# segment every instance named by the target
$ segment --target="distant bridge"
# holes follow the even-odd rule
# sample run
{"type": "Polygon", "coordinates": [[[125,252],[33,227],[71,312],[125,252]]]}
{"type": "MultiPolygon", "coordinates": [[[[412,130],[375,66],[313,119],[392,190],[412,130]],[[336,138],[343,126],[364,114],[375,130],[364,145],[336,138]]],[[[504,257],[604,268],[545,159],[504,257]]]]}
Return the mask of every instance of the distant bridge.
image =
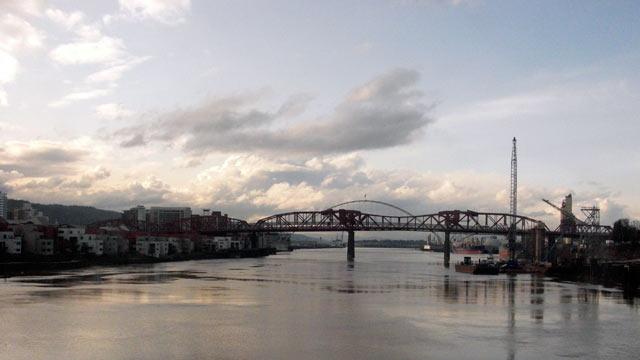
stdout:
{"type": "Polygon", "coordinates": [[[582,236],[599,237],[610,237],[612,229],[608,226],[594,225],[575,225],[570,228],[557,228],[552,231],[543,222],[528,217],[503,213],[450,210],[424,215],[412,215],[405,210],[387,203],[369,200],[359,200],[336,205],[324,211],[300,211],[277,214],[263,218],[254,223],[249,223],[243,220],[216,215],[204,216],[196,215],[182,219],[178,223],[168,224],[162,227],[144,222],[130,225],[140,230],[171,233],[196,233],[212,235],[226,233],[294,232],[335,232],[344,231],[348,232],[348,258],[353,259],[355,255],[354,231],[396,231],[441,232],[445,234],[445,265],[449,264],[450,233],[467,233],[507,235],[511,232],[518,235],[535,234],[539,237],[578,237],[582,236]],[[335,208],[347,205],[351,206],[357,203],[372,203],[386,205],[404,214],[395,216],[371,214],[357,210],[335,208]]]}

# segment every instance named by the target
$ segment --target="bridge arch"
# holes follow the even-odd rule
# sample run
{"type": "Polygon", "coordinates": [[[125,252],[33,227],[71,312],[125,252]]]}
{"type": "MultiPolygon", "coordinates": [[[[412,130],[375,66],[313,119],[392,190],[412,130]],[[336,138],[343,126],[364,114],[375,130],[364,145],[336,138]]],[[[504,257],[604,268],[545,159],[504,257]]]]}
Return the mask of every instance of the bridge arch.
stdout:
{"type": "Polygon", "coordinates": [[[345,205],[355,204],[368,203],[383,205],[394,209],[408,216],[414,216],[414,215],[407,211],[399,207],[392,204],[380,201],[362,199],[364,200],[354,200],[345,202],[329,207],[329,209],[335,209],[345,205]]]}

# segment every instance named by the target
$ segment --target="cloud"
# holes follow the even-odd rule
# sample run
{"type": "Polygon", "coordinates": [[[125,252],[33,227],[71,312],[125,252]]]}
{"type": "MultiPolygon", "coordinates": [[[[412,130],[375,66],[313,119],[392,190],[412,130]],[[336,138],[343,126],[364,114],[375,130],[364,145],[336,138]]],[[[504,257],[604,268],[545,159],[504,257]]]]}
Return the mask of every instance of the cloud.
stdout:
{"type": "Polygon", "coordinates": [[[58,24],[68,29],[72,29],[76,25],[81,22],[84,18],[84,14],[80,11],[75,11],[70,13],[66,13],[59,9],[46,9],[45,14],[49,19],[58,24]]]}
{"type": "Polygon", "coordinates": [[[9,13],[1,16],[0,19],[0,49],[10,52],[25,48],[38,48],[42,46],[44,36],[28,22],[19,17],[9,13]]]}
{"type": "MultiPolygon", "coordinates": [[[[98,24],[92,25],[83,25],[77,28],[76,37],[72,42],[60,45],[50,51],[49,55],[52,60],[64,65],[102,65],[101,69],[92,73],[85,78],[84,83],[89,86],[107,86],[106,88],[78,89],[58,100],[50,102],[48,106],[55,107],[65,106],[74,101],[94,98],[107,95],[115,88],[125,72],[129,71],[138,65],[151,58],[147,56],[141,57],[134,56],[128,53],[122,39],[115,38],[103,35],[98,24]]],[[[79,15],[73,21],[72,27],[83,19],[79,15]]],[[[62,13],[61,17],[66,21],[73,16],[62,13]]],[[[48,15],[52,11],[47,10],[48,15]]]]}
{"type": "Polygon", "coordinates": [[[87,64],[98,64],[111,63],[116,61],[123,57],[126,53],[126,49],[122,40],[100,34],[90,33],[77,38],[74,42],[57,46],[49,54],[52,59],[57,62],[64,65],[87,64]]]}
{"type": "MultiPolygon", "coordinates": [[[[42,46],[44,36],[28,22],[23,19],[8,12],[4,15],[0,15],[0,107],[9,106],[8,96],[4,87],[7,84],[13,82],[19,70],[19,63],[15,56],[22,50],[38,48],[42,46]]],[[[20,9],[15,3],[11,2],[0,6],[1,11],[3,6],[8,8],[10,12],[13,8],[20,9]]]]}
{"type": "Polygon", "coordinates": [[[0,170],[12,172],[15,171],[20,173],[27,177],[33,177],[54,175],[58,174],[73,173],[74,166],[87,156],[87,152],[80,149],[72,148],[67,144],[45,141],[36,141],[27,143],[23,142],[10,141],[6,143],[5,149],[0,157],[0,170]]]}
{"type": "Polygon", "coordinates": [[[0,8],[3,12],[10,13],[26,15],[41,16],[41,0],[3,0],[0,4],[0,8]]]}
{"type": "Polygon", "coordinates": [[[115,65],[111,66],[89,75],[85,80],[85,82],[90,84],[103,83],[107,83],[114,84],[122,77],[123,73],[130,70],[137,65],[146,61],[151,57],[139,57],[137,58],[132,58],[127,60],[119,61],[115,65]]]}
{"type": "Polygon", "coordinates": [[[127,140],[121,141],[120,146],[124,148],[128,148],[140,146],[144,145],[147,143],[142,134],[135,134],[134,136],[127,140]]]}
{"type": "MultiPolygon", "coordinates": [[[[66,150],[59,144],[22,144],[20,151],[0,152],[0,180],[13,196],[46,203],[82,204],[117,210],[137,205],[179,205],[220,210],[233,216],[254,221],[262,217],[278,213],[300,210],[321,210],[342,202],[359,199],[366,193],[367,198],[391,203],[418,215],[453,209],[501,212],[508,212],[508,177],[503,174],[481,173],[473,171],[458,171],[446,173],[436,173],[407,170],[381,170],[369,168],[361,156],[353,153],[341,155],[319,156],[308,159],[286,159],[255,155],[231,155],[220,165],[208,167],[198,173],[171,185],[156,177],[144,175],[140,178],[113,174],[107,167],[91,165],[85,168],[86,159],[94,158],[93,154],[79,151],[77,144],[66,150]]],[[[625,209],[614,196],[605,192],[590,192],[584,189],[549,188],[520,186],[519,191],[519,213],[544,221],[552,229],[558,224],[559,213],[542,202],[540,198],[548,198],[557,203],[569,192],[574,193],[574,212],[580,216],[579,208],[584,205],[598,205],[602,210],[602,224],[609,224],[618,218],[628,216],[625,209]]],[[[385,209],[371,207],[358,209],[374,213],[389,214],[385,209]]]]}
{"type": "Polygon", "coordinates": [[[140,20],[152,19],[166,24],[173,25],[184,22],[186,15],[190,10],[191,4],[191,0],[119,0],[120,11],[123,17],[127,19],[140,20]]]}
{"type": "Polygon", "coordinates": [[[0,106],[8,106],[9,103],[7,93],[2,86],[13,81],[18,71],[19,65],[18,61],[13,57],[6,52],[0,49],[0,106]]]}
{"type": "Polygon", "coordinates": [[[106,103],[96,107],[96,112],[99,117],[104,119],[111,120],[118,120],[123,118],[132,116],[135,112],[131,110],[127,109],[121,104],[110,103],[106,103]]]}
{"type": "Polygon", "coordinates": [[[293,96],[288,99],[285,103],[281,105],[279,109],[275,115],[278,118],[286,118],[295,117],[303,113],[310,102],[312,101],[313,97],[312,95],[304,93],[300,93],[293,96]]]}
{"type": "Polygon", "coordinates": [[[48,104],[49,107],[60,107],[65,106],[72,102],[80,100],[86,100],[104,96],[112,92],[112,88],[103,88],[101,89],[95,89],[83,90],[75,91],[65,96],[59,100],[53,101],[48,104]]]}
{"type": "Polygon", "coordinates": [[[361,53],[368,53],[372,48],[373,50],[374,45],[373,43],[369,41],[365,41],[360,43],[355,46],[355,50],[361,53]]]}
{"type": "Polygon", "coordinates": [[[200,156],[211,152],[224,153],[245,153],[259,151],[283,154],[330,154],[345,153],[359,150],[380,149],[407,144],[415,140],[432,120],[426,114],[432,107],[422,102],[422,95],[415,87],[419,77],[417,72],[405,69],[396,69],[379,76],[348,94],[345,99],[328,118],[312,121],[298,121],[288,125],[278,125],[276,119],[299,114],[310,99],[306,94],[290,99],[275,113],[252,108],[253,103],[262,97],[263,93],[247,94],[206,101],[193,108],[173,110],[159,114],[149,121],[117,131],[114,136],[126,137],[123,143],[128,146],[150,142],[169,142],[191,156],[200,156]],[[132,139],[145,140],[132,143],[132,139]]]}

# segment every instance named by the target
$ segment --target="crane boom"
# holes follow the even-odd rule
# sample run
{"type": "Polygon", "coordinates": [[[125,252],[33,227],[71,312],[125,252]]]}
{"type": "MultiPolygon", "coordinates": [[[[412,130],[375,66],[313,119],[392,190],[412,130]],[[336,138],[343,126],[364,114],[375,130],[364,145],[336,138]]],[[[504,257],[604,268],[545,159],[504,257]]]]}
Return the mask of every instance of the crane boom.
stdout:
{"type": "Polygon", "coordinates": [[[543,201],[554,208],[559,211],[564,215],[572,219],[579,225],[587,225],[585,222],[579,219],[573,214],[557,206],[546,199],[542,199],[542,201],[543,201]]]}

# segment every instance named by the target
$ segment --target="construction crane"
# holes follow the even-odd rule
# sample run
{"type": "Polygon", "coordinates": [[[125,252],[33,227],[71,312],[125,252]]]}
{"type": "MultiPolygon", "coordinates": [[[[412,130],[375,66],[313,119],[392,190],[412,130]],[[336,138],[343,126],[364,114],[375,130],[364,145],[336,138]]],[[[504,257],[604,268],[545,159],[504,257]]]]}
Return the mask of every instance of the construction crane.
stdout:
{"type": "Polygon", "coordinates": [[[542,199],[542,202],[543,201],[557,210],[562,214],[571,219],[574,220],[577,225],[587,225],[586,221],[581,220],[574,215],[573,213],[569,212],[562,208],[557,206],[546,199],[542,199]]]}
{"type": "Polygon", "coordinates": [[[509,232],[507,236],[508,237],[509,259],[511,262],[515,261],[515,221],[517,213],[517,158],[516,143],[516,139],[514,136],[512,143],[511,172],[510,195],[510,214],[512,215],[511,220],[511,226],[509,232]]]}

